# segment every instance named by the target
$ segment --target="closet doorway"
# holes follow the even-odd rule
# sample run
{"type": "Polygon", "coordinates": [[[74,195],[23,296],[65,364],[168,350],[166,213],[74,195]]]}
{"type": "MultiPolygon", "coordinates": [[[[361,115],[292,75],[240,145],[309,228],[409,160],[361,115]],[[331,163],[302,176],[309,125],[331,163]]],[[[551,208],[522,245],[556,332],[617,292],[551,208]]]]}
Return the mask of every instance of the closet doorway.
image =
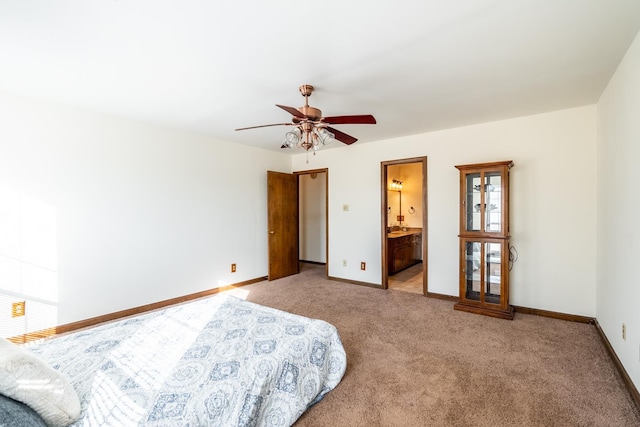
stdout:
{"type": "Polygon", "coordinates": [[[299,273],[302,266],[311,264],[324,264],[325,278],[328,274],[327,264],[328,254],[328,211],[328,169],[313,170],[290,173],[267,171],[268,261],[268,281],[299,273]]]}
{"type": "Polygon", "coordinates": [[[298,177],[298,200],[299,222],[299,260],[302,268],[306,265],[312,264],[325,266],[325,276],[328,275],[327,265],[328,253],[328,229],[327,224],[328,213],[327,208],[328,188],[328,169],[323,169],[295,172],[298,177]]]}
{"type": "Polygon", "coordinates": [[[381,162],[381,194],[382,274],[382,284],[384,289],[396,289],[428,296],[428,266],[427,175],[427,157],[412,158],[381,162]]]}

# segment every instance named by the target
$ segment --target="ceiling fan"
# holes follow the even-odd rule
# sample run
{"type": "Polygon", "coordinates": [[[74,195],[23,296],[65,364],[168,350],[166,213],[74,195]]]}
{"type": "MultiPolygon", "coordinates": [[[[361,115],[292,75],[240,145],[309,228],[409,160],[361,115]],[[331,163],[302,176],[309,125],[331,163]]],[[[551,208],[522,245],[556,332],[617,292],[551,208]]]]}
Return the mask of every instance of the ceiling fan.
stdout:
{"type": "Polygon", "coordinates": [[[285,140],[281,148],[303,148],[307,151],[311,149],[315,151],[335,139],[347,145],[353,144],[357,139],[328,125],[351,124],[376,124],[375,118],[371,115],[350,115],[323,117],[320,109],[309,106],[308,100],[314,89],[312,85],[305,84],[298,87],[305,100],[305,105],[299,108],[290,107],[276,104],[276,106],[293,115],[291,123],[281,123],[262,125],[235,129],[235,131],[274,126],[294,126],[293,130],[285,134],[285,140]]]}

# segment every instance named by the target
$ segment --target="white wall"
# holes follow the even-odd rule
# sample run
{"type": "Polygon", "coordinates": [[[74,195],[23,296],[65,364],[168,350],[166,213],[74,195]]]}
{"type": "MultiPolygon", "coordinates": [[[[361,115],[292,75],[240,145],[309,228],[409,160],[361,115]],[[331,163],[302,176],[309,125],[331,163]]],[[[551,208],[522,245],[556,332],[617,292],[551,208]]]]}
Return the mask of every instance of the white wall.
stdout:
{"type": "MultiPolygon", "coordinates": [[[[511,274],[511,304],[590,316],[595,315],[595,187],[596,107],[591,106],[401,138],[320,151],[308,165],[304,154],[293,156],[217,141],[210,138],[56,106],[2,94],[0,98],[0,193],[7,201],[0,205],[0,214],[23,213],[22,236],[16,236],[12,227],[0,228],[0,288],[15,296],[43,286],[55,292],[40,292],[33,302],[58,310],[54,324],[62,324],[266,275],[266,170],[288,171],[329,168],[329,275],[371,283],[381,284],[381,216],[380,162],[428,155],[429,205],[429,291],[451,295],[458,295],[458,173],[454,165],[510,159],[516,163],[512,173],[512,242],[520,256],[511,274]],[[40,236],[47,253],[29,253],[35,235],[40,236]],[[235,261],[239,272],[231,274],[228,266],[235,261]],[[8,246],[6,236],[22,243],[8,246]],[[367,271],[359,270],[360,261],[367,261],[367,271]]],[[[8,313],[9,299],[0,300],[0,313],[8,313]]],[[[42,322],[29,329],[42,329],[42,322]]]]}
{"type": "MultiPolygon", "coordinates": [[[[266,206],[266,170],[291,172],[291,161],[288,155],[236,145],[206,137],[51,105],[8,95],[0,95],[0,216],[5,216],[0,226],[0,288],[11,296],[0,300],[0,321],[6,327],[9,300],[22,294],[34,299],[32,309],[40,304],[54,310],[53,326],[267,275],[266,206]],[[230,263],[237,263],[237,273],[230,274],[230,263]]],[[[47,321],[32,322],[30,330],[51,326],[50,311],[47,321]]],[[[44,313],[27,309],[27,318],[35,319],[44,313]]]]}
{"type": "Polygon", "coordinates": [[[299,216],[300,220],[299,229],[299,258],[302,260],[322,263],[326,263],[326,190],[326,172],[313,174],[305,174],[299,175],[299,216]]]}
{"type": "Polygon", "coordinates": [[[597,253],[598,257],[597,274],[597,316],[598,321],[636,387],[640,389],[640,283],[638,271],[640,256],[640,94],[640,36],[638,35],[609,83],[598,104],[598,204],[597,253]],[[623,322],[627,328],[627,338],[623,341],[621,331],[623,322]]]}
{"type": "Polygon", "coordinates": [[[377,284],[381,283],[381,216],[380,162],[428,155],[429,292],[458,296],[458,221],[459,175],[454,165],[513,159],[515,165],[511,173],[511,244],[517,249],[519,257],[511,273],[511,303],[515,305],[587,316],[595,316],[596,152],[596,106],[587,106],[578,108],[389,140],[319,151],[307,165],[305,154],[294,155],[293,170],[329,168],[329,276],[377,284]],[[359,261],[367,261],[367,271],[359,270],[359,261]],[[349,204],[349,212],[342,211],[343,204],[349,204]],[[342,266],[342,259],[348,259],[347,267],[342,266]]]}

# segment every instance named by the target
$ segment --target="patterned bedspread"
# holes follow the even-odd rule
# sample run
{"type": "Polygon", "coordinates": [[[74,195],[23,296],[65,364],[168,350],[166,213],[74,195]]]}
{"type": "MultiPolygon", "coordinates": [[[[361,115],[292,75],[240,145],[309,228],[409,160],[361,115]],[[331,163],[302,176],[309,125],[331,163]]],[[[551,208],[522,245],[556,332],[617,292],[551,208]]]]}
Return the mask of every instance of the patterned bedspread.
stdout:
{"type": "Polygon", "coordinates": [[[75,426],[287,426],[294,423],[306,409],[317,402],[340,382],[346,368],[345,352],[335,327],[324,321],[302,317],[248,302],[230,295],[218,295],[51,339],[28,347],[31,351],[68,376],[80,398],[83,413],[75,426]]]}

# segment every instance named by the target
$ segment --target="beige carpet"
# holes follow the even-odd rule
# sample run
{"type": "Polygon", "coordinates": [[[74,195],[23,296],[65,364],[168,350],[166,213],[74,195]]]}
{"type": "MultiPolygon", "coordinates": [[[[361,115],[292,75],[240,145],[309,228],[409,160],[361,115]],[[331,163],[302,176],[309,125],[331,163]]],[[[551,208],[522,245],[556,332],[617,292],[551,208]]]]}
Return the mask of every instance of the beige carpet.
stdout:
{"type": "Polygon", "coordinates": [[[400,291],[386,291],[324,279],[324,267],[305,264],[301,274],[270,282],[261,282],[232,291],[249,292],[248,300],[294,313],[328,321],[338,328],[347,353],[348,367],[342,382],[319,403],[303,414],[295,426],[640,426],[640,413],[626,390],[593,326],[517,313],[513,322],[453,310],[453,303],[400,291]]]}

